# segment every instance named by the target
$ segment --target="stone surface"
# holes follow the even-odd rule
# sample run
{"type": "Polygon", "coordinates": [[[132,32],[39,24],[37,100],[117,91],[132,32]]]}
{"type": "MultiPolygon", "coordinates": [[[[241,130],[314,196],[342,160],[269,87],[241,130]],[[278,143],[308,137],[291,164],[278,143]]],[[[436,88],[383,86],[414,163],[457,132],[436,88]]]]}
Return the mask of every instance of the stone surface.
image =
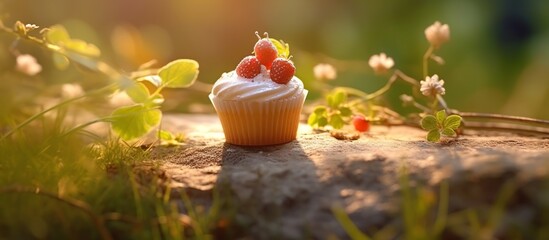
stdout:
{"type": "Polygon", "coordinates": [[[443,180],[450,184],[450,198],[461,201],[451,201],[450,209],[458,209],[473,204],[495,201],[495,197],[506,179],[514,179],[524,190],[529,183],[549,177],[549,139],[506,135],[463,136],[437,144],[425,142],[425,131],[408,127],[389,127],[374,126],[368,134],[363,134],[360,139],[353,141],[336,140],[327,132],[315,133],[306,125],[300,125],[297,140],[283,145],[256,148],[235,146],[225,143],[221,127],[215,115],[169,115],[164,118],[163,128],[173,131],[186,133],[188,140],[185,146],[167,148],[161,147],[153,149],[153,159],[162,162],[162,167],[171,178],[172,187],[190,189],[207,192],[219,184],[227,184],[233,191],[237,199],[260,213],[253,221],[249,230],[251,235],[257,238],[277,236],[297,239],[309,236],[325,238],[331,234],[342,237],[345,233],[333,216],[332,207],[341,206],[361,229],[366,231],[386,226],[398,209],[400,192],[399,176],[405,168],[412,184],[436,188],[443,180]]]}

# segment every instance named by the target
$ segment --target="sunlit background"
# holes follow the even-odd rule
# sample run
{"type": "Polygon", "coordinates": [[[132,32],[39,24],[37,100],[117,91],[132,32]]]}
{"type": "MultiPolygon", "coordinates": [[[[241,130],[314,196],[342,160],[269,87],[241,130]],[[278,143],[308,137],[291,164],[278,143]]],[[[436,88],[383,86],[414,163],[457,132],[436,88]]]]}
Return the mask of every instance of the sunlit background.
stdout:
{"type": "MultiPolygon", "coordinates": [[[[85,1],[63,0],[0,0],[0,15],[5,24],[11,24],[17,20],[45,27],[56,24],[64,25],[72,36],[96,44],[102,51],[102,59],[128,72],[151,59],[158,59],[158,67],[176,58],[192,58],[200,63],[199,82],[213,83],[224,72],[232,70],[243,57],[250,54],[256,40],[255,31],[269,32],[269,36],[289,42],[298,75],[309,87],[315,82],[312,69],[315,64],[325,62],[337,63],[338,79],[329,84],[351,86],[370,92],[384,85],[388,76],[376,76],[367,64],[368,57],[384,51],[395,60],[395,67],[417,79],[421,77],[421,59],[428,46],[423,30],[437,20],[450,25],[452,39],[436,53],[446,59],[446,65],[439,66],[432,62],[431,73],[438,73],[446,82],[446,99],[450,106],[465,111],[493,112],[549,119],[549,15],[549,1],[537,0],[448,1],[296,0],[261,1],[255,0],[103,0],[85,1]]],[[[74,67],[61,71],[53,67],[49,53],[35,46],[21,43],[18,50],[35,55],[44,68],[37,78],[25,80],[38,86],[76,82],[88,87],[98,81],[97,76],[84,73],[74,67]]],[[[177,90],[166,94],[167,101],[163,108],[167,111],[213,111],[205,93],[191,90],[177,90]]],[[[2,81],[10,81],[15,61],[8,49],[13,40],[12,36],[0,33],[0,72],[2,81]]],[[[410,88],[404,83],[396,85],[385,98],[390,107],[403,110],[397,96],[403,93],[410,93],[410,88]]],[[[318,98],[320,94],[312,92],[310,99],[318,98]]]]}

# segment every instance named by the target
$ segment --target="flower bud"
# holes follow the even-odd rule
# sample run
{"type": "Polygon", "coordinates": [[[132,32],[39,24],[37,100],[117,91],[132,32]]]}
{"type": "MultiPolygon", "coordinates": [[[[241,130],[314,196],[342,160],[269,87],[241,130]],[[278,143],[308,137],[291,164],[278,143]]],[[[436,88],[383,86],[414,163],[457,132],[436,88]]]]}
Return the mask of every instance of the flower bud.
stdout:
{"type": "Polygon", "coordinates": [[[425,29],[425,34],[426,38],[433,47],[437,48],[441,46],[445,42],[449,41],[450,37],[450,33],[449,26],[446,24],[442,24],[438,21],[437,21],[425,29]]]}
{"type": "Polygon", "coordinates": [[[42,67],[36,60],[32,55],[26,54],[22,54],[24,55],[18,55],[16,59],[16,70],[30,76],[33,76],[41,72],[42,68],[42,67]]]}
{"type": "Polygon", "coordinates": [[[14,25],[14,31],[18,34],[22,36],[25,36],[27,33],[27,29],[23,23],[19,21],[16,21],[14,25]]]}
{"type": "Polygon", "coordinates": [[[393,59],[389,57],[384,53],[379,53],[381,54],[371,56],[369,60],[369,65],[375,72],[377,74],[385,73],[388,70],[393,67],[394,63],[393,59]]]}
{"type": "Polygon", "coordinates": [[[314,74],[316,79],[323,80],[334,80],[337,76],[337,72],[335,68],[332,65],[328,64],[320,63],[322,64],[317,64],[313,69],[314,74]]]}

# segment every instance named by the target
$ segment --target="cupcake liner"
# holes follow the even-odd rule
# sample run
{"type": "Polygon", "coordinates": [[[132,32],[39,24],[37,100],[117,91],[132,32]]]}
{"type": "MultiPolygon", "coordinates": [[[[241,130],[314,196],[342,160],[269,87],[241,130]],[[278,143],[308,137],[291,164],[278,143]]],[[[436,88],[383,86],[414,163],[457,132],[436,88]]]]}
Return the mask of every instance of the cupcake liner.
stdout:
{"type": "Polygon", "coordinates": [[[252,102],[229,100],[222,100],[210,94],[210,99],[216,110],[222,125],[227,143],[246,146],[260,146],[281,144],[289,142],[296,138],[298,125],[303,104],[307,94],[307,90],[304,90],[302,94],[286,99],[274,101],[262,102],[252,102]]]}

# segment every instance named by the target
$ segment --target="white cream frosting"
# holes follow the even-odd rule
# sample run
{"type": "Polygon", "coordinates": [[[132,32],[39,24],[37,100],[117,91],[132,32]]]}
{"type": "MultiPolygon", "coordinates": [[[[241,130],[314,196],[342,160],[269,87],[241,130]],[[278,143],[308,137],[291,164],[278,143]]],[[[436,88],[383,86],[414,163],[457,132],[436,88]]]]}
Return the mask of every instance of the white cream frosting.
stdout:
{"type": "Polygon", "coordinates": [[[304,89],[303,82],[298,78],[294,76],[287,84],[280,84],[276,83],[271,80],[267,71],[262,67],[262,73],[251,79],[241,77],[237,75],[235,71],[222,74],[221,78],[216,81],[212,88],[211,95],[218,98],[225,100],[261,101],[274,101],[284,99],[286,99],[303,94],[304,89]]]}

